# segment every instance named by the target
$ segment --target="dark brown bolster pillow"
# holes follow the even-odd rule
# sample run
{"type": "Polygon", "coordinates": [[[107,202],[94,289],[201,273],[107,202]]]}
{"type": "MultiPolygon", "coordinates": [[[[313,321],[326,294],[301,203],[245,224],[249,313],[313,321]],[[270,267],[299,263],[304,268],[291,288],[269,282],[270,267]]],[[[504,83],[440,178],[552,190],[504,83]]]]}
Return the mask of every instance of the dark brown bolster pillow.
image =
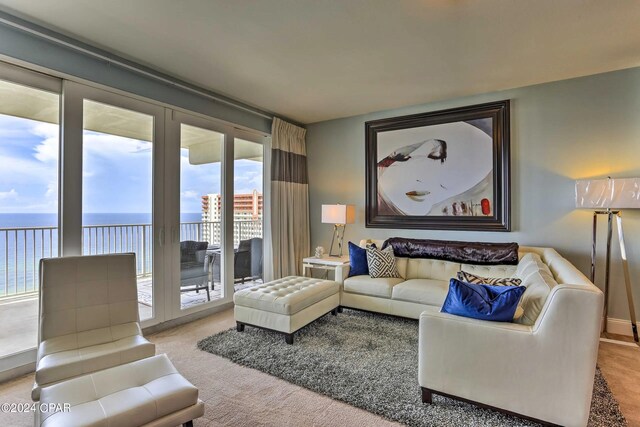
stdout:
{"type": "Polygon", "coordinates": [[[480,265],[496,265],[501,264],[518,265],[518,253],[519,245],[515,243],[466,242],[462,241],[454,241],[423,239],[395,238],[386,239],[381,249],[391,246],[396,257],[421,258],[435,259],[447,261],[480,265]]]}

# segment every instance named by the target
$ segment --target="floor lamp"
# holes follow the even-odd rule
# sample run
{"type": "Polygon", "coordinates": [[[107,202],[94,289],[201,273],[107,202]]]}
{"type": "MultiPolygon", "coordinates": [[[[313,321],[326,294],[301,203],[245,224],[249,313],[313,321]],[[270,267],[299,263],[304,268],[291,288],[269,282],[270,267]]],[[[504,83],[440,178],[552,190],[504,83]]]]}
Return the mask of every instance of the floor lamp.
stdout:
{"type": "Polygon", "coordinates": [[[639,341],[635,311],[632,292],[630,276],[622,223],[621,209],[640,209],[640,178],[614,179],[609,178],[605,179],[580,180],[576,181],[576,207],[594,209],[593,218],[591,260],[591,281],[595,281],[597,224],[599,215],[607,215],[607,233],[605,263],[604,305],[602,334],[607,338],[607,324],[610,281],[610,266],[613,219],[615,216],[621,256],[633,338],[636,344],[640,345],[639,341]]]}
{"type": "Polygon", "coordinates": [[[334,230],[331,244],[329,252],[329,256],[336,257],[341,257],[343,252],[343,241],[346,224],[350,224],[354,222],[355,218],[355,207],[352,205],[343,205],[338,204],[334,205],[322,205],[322,223],[327,223],[334,224],[334,230]],[[338,253],[334,253],[333,248],[336,241],[338,246],[338,253]]]}

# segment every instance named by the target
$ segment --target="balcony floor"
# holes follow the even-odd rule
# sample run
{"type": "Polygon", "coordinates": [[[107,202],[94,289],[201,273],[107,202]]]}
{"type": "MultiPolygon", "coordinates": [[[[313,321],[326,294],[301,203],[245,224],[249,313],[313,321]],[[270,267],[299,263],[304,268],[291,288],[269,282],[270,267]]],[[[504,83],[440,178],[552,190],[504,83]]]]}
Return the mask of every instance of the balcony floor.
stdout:
{"type": "MultiPolygon", "coordinates": [[[[32,296],[15,298],[0,298],[0,357],[36,347],[38,330],[38,298],[36,294],[32,296]]],[[[152,282],[150,277],[138,279],[139,315],[142,320],[150,318],[152,314],[152,282]]],[[[208,302],[205,290],[200,290],[198,294],[194,291],[181,293],[181,308],[185,309],[208,302]]],[[[260,279],[253,281],[247,281],[243,284],[235,284],[235,291],[262,283],[260,279]]],[[[216,284],[216,290],[210,291],[211,300],[220,299],[222,296],[220,288],[220,284],[216,284]]]]}

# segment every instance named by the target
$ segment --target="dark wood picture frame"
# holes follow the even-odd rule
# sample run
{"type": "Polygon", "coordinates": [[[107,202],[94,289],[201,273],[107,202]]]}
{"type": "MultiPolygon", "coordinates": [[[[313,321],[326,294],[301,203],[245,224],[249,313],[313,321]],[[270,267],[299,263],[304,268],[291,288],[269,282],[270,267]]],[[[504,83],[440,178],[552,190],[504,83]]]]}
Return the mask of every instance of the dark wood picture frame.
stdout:
{"type": "Polygon", "coordinates": [[[366,192],[366,228],[391,228],[484,231],[511,231],[510,208],[510,100],[504,100],[489,103],[398,117],[369,121],[365,123],[366,192]],[[490,119],[492,124],[491,128],[493,148],[493,195],[491,215],[482,216],[428,215],[414,215],[380,214],[379,209],[378,169],[379,165],[378,152],[378,134],[385,132],[459,122],[477,121],[481,119],[490,119]]]}

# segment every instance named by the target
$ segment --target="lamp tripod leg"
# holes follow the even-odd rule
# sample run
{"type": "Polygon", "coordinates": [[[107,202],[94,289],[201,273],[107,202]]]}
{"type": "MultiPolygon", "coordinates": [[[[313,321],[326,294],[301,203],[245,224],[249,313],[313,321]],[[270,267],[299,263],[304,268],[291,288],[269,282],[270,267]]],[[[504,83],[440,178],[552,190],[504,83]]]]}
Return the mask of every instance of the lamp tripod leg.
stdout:
{"type": "Polygon", "coordinates": [[[334,224],[334,230],[330,249],[329,256],[336,257],[342,257],[343,251],[343,244],[344,230],[346,226],[338,224],[334,224]],[[336,242],[338,247],[338,253],[333,253],[334,242],[336,242]]]}
{"type": "Polygon", "coordinates": [[[337,232],[338,232],[337,225],[334,224],[334,228],[332,238],[331,244],[329,252],[329,256],[335,256],[333,253],[333,249],[335,238],[336,240],[337,232]]]}
{"type": "Polygon", "coordinates": [[[607,238],[606,243],[605,266],[604,300],[603,321],[603,334],[607,337],[608,317],[609,294],[610,288],[610,270],[611,252],[612,230],[612,219],[613,213],[609,210],[607,210],[607,238]]]}
{"type": "Polygon", "coordinates": [[[618,233],[624,276],[626,290],[630,315],[631,324],[633,337],[635,342],[640,345],[637,327],[637,323],[633,298],[631,285],[629,268],[626,251],[622,222],[622,218],[619,211],[616,216],[618,233]]]}
{"type": "MultiPolygon", "coordinates": [[[[596,268],[596,261],[597,233],[598,215],[598,211],[593,211],[592,232],[592,236],[591,259],[591,277],[590,275],[591,282],[595,284],[596,268]]],[[[606,320],[604,310],[603,311],[601,321],[601,327],[600,333],[604,334],[606,330],[606,320]]]]}

